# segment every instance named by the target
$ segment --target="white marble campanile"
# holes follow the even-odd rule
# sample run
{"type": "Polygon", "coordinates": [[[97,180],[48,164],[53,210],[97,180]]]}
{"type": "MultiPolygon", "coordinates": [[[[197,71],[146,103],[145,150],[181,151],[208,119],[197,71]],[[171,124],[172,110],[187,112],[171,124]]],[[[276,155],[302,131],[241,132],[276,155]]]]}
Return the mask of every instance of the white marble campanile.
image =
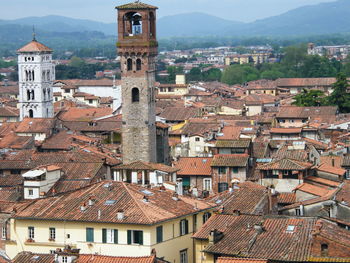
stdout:
{"type": "Polygon", "coordinates": [[[32,41],[21,48],[17,50],[18,58],[19,84],[19,93],[20,115],[21,120],[26,117],[35,118],[52,118],[54,114],[53,103],[53,83],[55,79],[55,67],[52,60],[52,55],[53,51],[49,48],[37,41],[34,36],[32,41]]]}

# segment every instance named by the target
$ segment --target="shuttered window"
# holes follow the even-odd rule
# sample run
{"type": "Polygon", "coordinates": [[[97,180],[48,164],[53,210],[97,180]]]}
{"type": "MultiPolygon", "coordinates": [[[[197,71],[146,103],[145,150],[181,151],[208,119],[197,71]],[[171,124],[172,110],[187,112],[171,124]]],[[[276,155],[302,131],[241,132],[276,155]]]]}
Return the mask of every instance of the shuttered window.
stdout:
{"type": "Polygon", "coordinates": [[[128,244],[136,244],[143,245],[143,231],[133,230],[128,230],[127,233],[127,238],[128,244]]]}
{"type": "Polygon", "coordinates": [[[94,242],[94,229],[92,228],[86,228],[86,242],[94,242]]]}
{"type": "Polygon", "coordinates": [[[156,233],[157,231],[156,235],[157,243],[159,243],[163,242],[163,226],[158,226],[156,229],[156,233]]]}
{"type": "Polygon", "coordinates": [[[102,243],[114,244],[118,244],[118,230],[116,229],[102,229],[102,243]]]}
{"type": "Polygon", "coordinates": [[[180,233],[181,237],[183,235],[185,235],[189,233],[188,223],[188,220],[184,219],[180,221],[180,233]]]}

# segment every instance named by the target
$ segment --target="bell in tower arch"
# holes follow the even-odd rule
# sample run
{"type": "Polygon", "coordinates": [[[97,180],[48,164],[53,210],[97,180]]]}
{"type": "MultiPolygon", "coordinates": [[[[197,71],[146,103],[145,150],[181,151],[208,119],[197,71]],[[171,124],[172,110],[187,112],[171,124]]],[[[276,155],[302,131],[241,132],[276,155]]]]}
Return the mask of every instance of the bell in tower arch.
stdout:
{"type": "Polygon", "coordinates": [[[132,27],[133,35],[138,35],[142,34],[142,18],[140,14],[137,13],[133,15],[132,27]]]}

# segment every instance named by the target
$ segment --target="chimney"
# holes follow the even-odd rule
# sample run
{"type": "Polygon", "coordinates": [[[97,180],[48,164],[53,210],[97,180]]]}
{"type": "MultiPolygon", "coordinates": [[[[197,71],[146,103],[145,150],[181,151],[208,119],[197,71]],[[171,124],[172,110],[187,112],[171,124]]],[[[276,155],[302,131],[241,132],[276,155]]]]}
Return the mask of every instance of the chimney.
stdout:
{"type": "Polygon", "coordinates": [[[83,203],[80,208],[80,209],[82,212],[86,211],[87,207],[86,208],[86,203],[83,203]]]}
{"type": "Polygon", "coordinates": [[[178,201],[179,200],[178,195],[177,193],[173,193],[172,199],[175,201],[178,201]]]}
{"type": "Polygon", "coordinates": [[[143,202],[148,203],[149,201],[148,197],[147,196],[143,196],[143,202]]]}
{"type": "Polygon", "coordinates": [[[93,197],[94,196],[90,196],[88,201],[88,205],[91,206],[93,206],[95,202],[95,201],[93,197]]]}
{"type": "Polygon", "coordinates": [[[101,219],[101,210],[99,208],[98,213],[98,219],[101,219]]]}
{"type": "Polygon", "coordinates": [[[117,212],[117,220],[123,220],[125,215],[124,216],[124,211],[121,209],[120,208],[117,212]]]}
{"type": "Polygon", "coordinates": [[[223,233],[217,230],[217,229],[213,229],[215,230],[210,231],[209,238],[209,244],[214,244],[221,240],[223,236],[223,233]]]}
{"type": "Polygon", "coordinates": [[[257,224],[256,225],[255,223],[254,228],[257,234],[262,234],[260,233],[264,232],[264,229],[261,223],[257,224]]]}

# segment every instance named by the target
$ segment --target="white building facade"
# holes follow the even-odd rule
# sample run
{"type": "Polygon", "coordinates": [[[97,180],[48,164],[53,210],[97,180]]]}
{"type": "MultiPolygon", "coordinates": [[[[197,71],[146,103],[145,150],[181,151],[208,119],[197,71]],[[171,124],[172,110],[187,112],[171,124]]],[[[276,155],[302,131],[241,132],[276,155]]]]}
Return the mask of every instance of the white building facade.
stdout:
{"type": "Polygon", "coordinates": [[[18,55],[19,86],[19,94],[20,116],[21,121],[24,117],[37,118],[52,118],[54,114],[53,103],[53,82],[55,79],[55,67],[52,60],[52,50],[34,39],[32,41],[17,51],[18,55]]]}

